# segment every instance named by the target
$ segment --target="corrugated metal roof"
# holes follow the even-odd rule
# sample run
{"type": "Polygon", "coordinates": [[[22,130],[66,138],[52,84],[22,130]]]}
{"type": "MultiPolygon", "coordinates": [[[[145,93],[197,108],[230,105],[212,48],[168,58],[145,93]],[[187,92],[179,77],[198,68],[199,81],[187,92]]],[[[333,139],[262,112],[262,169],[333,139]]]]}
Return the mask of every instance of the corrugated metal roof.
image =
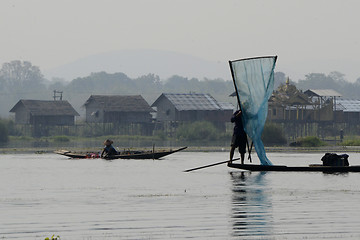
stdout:
{"type": "Polygon", "coordinates": [[[334,90],[332,89],[310,89],[304,92],[304,93],[311,96],[328,97],[341,97],[342,95],[334,90]]]}
{"type": "Polygon", "coordinates": [[[221,108],[217,103],[215,99],[213,98],[208,94],[199,94],[191,93],[189,94],[164,94],[164,96],[168,98],[170,100],[177,110],[181,111],[186,110],[220,110],[221,108]]]}
{"type": "Polygon", "coordinates": [[[344,99],[337,99],[336,102],[336,110],[343,110],[345,112],[360,112],[360,100],[344,99]]]}
{"type": "Polygon", "coordinates": [[[33,100],[19,100],[19,102],[9,111],[12,112],[16,112],[16,109],[21,105],[23,105],[32,115],[41,116],[59,116],[64,115],[79,116],[75,109],[71,106],[69,102],[62,100],[64,101],[55,101],[33,100]]]}
{"type": "Polygon", "coordinates": [[[221,109],[226,110],[234,110],[234,107],[232,103],[224,102],[218,102],[218,103],[221,108],[221,109]]]}
{"type": "Polygon", "coordinates": [[[152,106],[156,106],[157,101],[163,97],[166,97],[174,106],[178,111],[200,110],[227,110],[228,106],[225,106],[225,104],[219,104],[210,94],[194,93],[189,93],[185,94],[181,93],[164,93],[156,100],[152,106]],[[225,109],[223,107],[223,106],[227,108],[225,109]]]}
{"type": "Polygon", "coordinates": [[[104,110],[104,111],[111,112],[152,112],[154,111],[145,100],[141,95],[128,95],[130,96],[122,95],[91,95],[84,105],[86,106],[92,102],[95,102],[101,106],[104,110]]]}

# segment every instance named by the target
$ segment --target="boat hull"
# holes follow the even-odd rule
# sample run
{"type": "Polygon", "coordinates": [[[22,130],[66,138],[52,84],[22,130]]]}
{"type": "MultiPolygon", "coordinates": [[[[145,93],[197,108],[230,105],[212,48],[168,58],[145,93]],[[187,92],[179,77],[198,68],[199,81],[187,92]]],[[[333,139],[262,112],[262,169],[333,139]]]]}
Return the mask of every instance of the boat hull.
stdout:
{"type": "Polygon", "coordinates": [[[289,167],[284,165],[264,165],[244,164],[232,163],[228,163],[228,167],[244,170],[255,171],[266,171],[287,172],[340,172],[360,172],[360,165],[354,166],[330,166],[316,165],[304,166],[292,167],[294,166],[289,167]]]}
{"type": "Polygon", "coordinates": [[[183,147],[175,150],[165,151],[146,152],[142,153],[132,154],[127,154],[115,155],[105,159],[159,159],[166,156],[183,150],[187,148],[188,147],[183,147]]]}
{"type": "MultiPolygon", "coordinates": [[[[153,151],[155,152],[150,151],[144,152],[140,152],[124,154],[114,155],[110,157],[105,158],[103,158],[108,160],[119,159],[159,159],[166,156],[183,150],[187,148],[188,147],[183,147],[175,150],[165,151],[153,151]]],[[[101,157],[97,154],[94,155],[86,153],[77,153],[69,151],[63,150],[59,151],[55,151],[55,153],[66,156],[72,158],[80,158],[78,159],[85,158],[99,158],[101,157]]]]}

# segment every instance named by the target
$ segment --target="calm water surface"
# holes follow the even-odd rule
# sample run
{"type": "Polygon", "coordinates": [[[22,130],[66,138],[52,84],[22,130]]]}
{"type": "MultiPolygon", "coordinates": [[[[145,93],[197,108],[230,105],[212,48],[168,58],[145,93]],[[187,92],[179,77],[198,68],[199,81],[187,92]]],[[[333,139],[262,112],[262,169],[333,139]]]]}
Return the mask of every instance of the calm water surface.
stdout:
{"type": "MultiPolygon", "coordinates": [[[[184,174],[183,170],[226,160],[228,156],[227,152],[194,153],[190,152],[181,152],[169,156],[162,160],[119,160],[107,161],[99,159],[89,160],[69,160],[63,156],[52,154],[5,154],[0,156],[0,239],[43,239],[54,234],[60,236],[62,240],[71,239],[209,239],[360,239],[360,173],[341,174],[268,172],[269,173],[244,172],[221,165],[184,174]]],[[[323,154],[304,154],[268,153],[273,163],[294,166],[305,166],[311,163],[321,163],[320,159],[323,154]]],[[[360,165],[360,154],[351,152],[349,160],[351,165],[360,165]]],[[[254,154],[253,161],[259,162],[254,154]]]]}

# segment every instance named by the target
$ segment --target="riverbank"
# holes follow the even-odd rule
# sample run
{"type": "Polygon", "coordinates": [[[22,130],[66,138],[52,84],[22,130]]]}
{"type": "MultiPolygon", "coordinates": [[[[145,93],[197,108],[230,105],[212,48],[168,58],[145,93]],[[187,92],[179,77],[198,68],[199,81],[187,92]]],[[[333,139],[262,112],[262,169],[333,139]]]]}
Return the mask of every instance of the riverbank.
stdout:
{"type": "MultiPolygon", "coordinates": [[[[313,152],[324,153],[328,152],[337,153],[360,153],[360,146],[327,146],[310,148],[310,147],[305,148],[299,147],[290,147],[284,146],[282,147],[265,147],[266,152],[280,152],[289,153],[293,152],[300,153],[315,153],[313,152]]],[[[0,148],[0,154],[30,154],[28,153],[41,154],[52,153],[57,150],[64,149],[75,152],[93,152],[100,151],[103,149],[94,147],[94,148],[68,147],[63,148],[53,147],[26,147],[22,148],[0,148]]],[[[212,146],[190,146],[184,151],[191,152],[229,152],[231,147],[212,146]]],[[[156,150],[165,149],[174,149],[179,147],[157,147],[156,150]]],[[[147,150],[151,150],[151,147],[143,147],[139,148],[132,148],[130,149],[147,150]]],[[[252,153],[255,153],[254,148],[252,153]]]]}

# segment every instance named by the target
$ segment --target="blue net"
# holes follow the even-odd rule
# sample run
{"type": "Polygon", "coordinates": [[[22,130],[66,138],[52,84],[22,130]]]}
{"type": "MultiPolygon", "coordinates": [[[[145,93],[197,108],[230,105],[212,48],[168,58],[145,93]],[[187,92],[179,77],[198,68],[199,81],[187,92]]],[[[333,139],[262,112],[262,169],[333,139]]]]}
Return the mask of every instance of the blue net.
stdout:
{"type": "Polygon", "coordinates": [[[255,147],[255,149],[262,165],[273,165],[267,157],[261,137],[266,120],[268,108],[268,100],[273,92],[274,82],[274,70],[277,57],[275,56],[270,56],[266,57],[261,57],[238,60],[229,62],[233,77],[235,89],[240,107],[242,111],[244,130],[252,141],[255,147]]]}

